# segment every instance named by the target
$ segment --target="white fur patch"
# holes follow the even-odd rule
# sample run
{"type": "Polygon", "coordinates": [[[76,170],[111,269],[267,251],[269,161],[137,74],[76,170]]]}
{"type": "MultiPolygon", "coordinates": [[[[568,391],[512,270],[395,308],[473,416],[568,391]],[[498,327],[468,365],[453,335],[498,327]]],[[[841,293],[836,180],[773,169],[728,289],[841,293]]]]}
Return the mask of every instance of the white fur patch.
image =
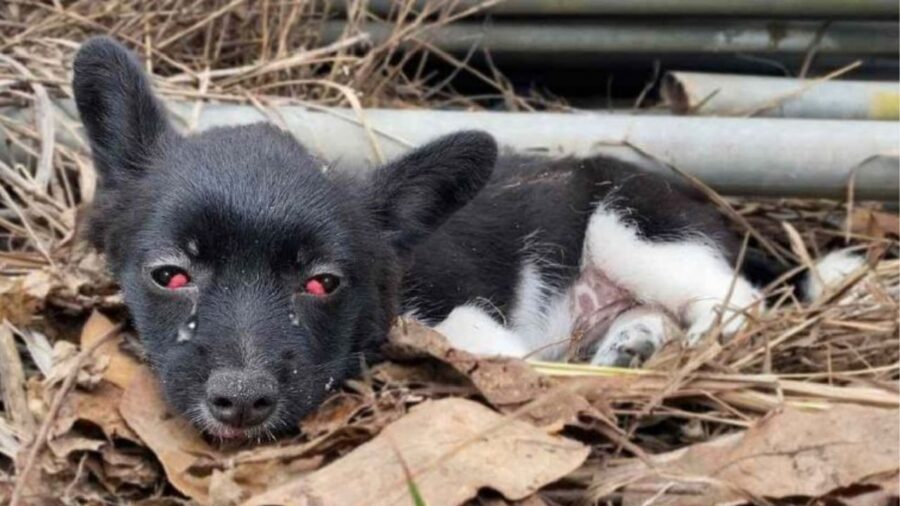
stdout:
{"type": "Polygon", "coordinates": [[[696,341],[718,321],[722,306],[728,297],[728,307],[722,317],[722,321],[727,323],[722,332],[727,335],[735,333],[744,322],[740,312],[758,302],[761,294],[745,279],[736,275],[719,250],[703,237],[688,238],[670,242],[653,242],[640,237],[637,229],[626,221],[616,212],[600,204],[591,218],[586,231],[584,259],[603,271],[609,278],[630,292],[642,302],[660,305],[680,317],[689,328],[688,333],[689,340],[696,341]]]}
{"type": "Polygon", "coordinates": [[[816,273],[807,273],[802,288],[804,299],[811,302],[821,298],[828,290],[838,288],[846,278],[860,269],[865,265],[865,258],[860,255],[849,250],[837,250],[829,253],[815,263],[816,273]]]}
{"type": "Polygon", "coordinates": [[[525,357],[530,350],[520,337],[495,320],[483,309],[474,305],[463,305],[453,309],[447,318],[433,328],[448,338],[450,344],[456,348],[480,355],[498,355],[516,357],[525,357]]]}
{"type": "Polygon", "coordinates": [[[536,265],[526,261],[521,268],[513,306],[506,325],[499,323],[486,311],[475,303],[456,307],[435,329],[445,335],[453,346],[476,354],[549,359],[559,358],[565,350],[571,332],[572,320],[568,295],[555,289],[543,279],[536,265]]]}
{"type": "Polygon", "coordinates": [[[551,359],[561,356],[565,349],[566,341],[571,334],[572,318],[569,309],[568,296],[556,290],[542,277],[536,264],[526,260],[522,267],[516,290],[514,306],[509,316],[509,328],[517,335],[519,340],[535,358],[551,359]]]}

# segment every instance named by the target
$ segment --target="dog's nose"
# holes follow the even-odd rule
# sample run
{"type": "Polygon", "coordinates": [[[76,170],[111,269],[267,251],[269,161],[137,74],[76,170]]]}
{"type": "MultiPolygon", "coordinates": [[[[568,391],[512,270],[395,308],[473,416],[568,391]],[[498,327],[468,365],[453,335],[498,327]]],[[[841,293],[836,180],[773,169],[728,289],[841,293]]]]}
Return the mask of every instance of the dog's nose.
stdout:
{"type": "Polygon", "coordinates": [[[242,428],[251,427],[262,423],[274,412],[277,401],[277,384],[273,378],[265,373],[236,370],[217,370],[212,372],[206,384],[206,402],[209,410],[216,420],[233,427],[242,428]]]}

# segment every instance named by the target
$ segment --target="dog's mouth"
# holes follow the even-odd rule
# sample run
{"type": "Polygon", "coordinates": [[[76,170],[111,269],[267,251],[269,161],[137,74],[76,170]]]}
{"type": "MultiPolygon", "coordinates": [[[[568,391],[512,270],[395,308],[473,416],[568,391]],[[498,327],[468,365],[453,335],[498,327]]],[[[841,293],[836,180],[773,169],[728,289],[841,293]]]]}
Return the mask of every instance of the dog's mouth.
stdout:
{"type": "Polygon", "coordinates": [[[246,441],[252,441],[261,442],[265,440],[275,440],[275,434],[271,426],[271,422],[275,417],[255,425],[239,427],[224,423],[216,419],[204,404],[202,403],[189,417],[193,425],[205,435],[215,440],[228,443],[238,443],[246,441]]]}
{"type": "Polygon", "coordinates": [[[221,439],[234,441],[251,439],[250,435],[252,429],[247,429],[231,427],[223,424],[219,427],[211,428],[207,430],[208,434],[213,437],[221,439]]]}

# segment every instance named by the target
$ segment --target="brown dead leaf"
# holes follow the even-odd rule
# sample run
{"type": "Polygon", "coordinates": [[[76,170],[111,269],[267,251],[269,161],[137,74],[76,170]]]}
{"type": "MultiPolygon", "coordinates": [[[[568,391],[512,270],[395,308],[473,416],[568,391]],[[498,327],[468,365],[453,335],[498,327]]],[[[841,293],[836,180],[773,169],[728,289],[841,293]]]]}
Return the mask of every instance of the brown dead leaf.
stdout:
{"type": "Polygon", "coordinates": [[[309,458],[284,461],[275,459],[252,463],[247,463],[222,470],[216,469],[212,471],[209,492],[210,504],[220,505],[233,504],[239,504],[254,495],[259,494],[293,480],[299,479],[320,467],[324,459],[321,455],[309,458]]]}
{"type": "Polygon", "coordinates": [[[37,300],[45,300],[52,289],[54,285],[54,279],[51,273],[47,270],[35,270],[26,275],[22,281],[21,289],[31,298],[37,300]]]}
{"type": "Polygon", "coordinates": [[[480,499],[478,504],[481,506],[547,506],[547,503],[537,495],[534,495],[520,501],[508,501],[500,498],[480,499]]]}
{"type": "Polygon", "coordinates": [[[588,455],[589,449],[581,444],[561,437],[549,435],[527,423],[505,418],[476,402],[457,398],[425,402],[412,409],[409,414],[390,425],[376,438],[322,469],[251,499],[247,505],[295,505],[408,505],[412,502],[398,453],[410,468],[415,483],[425,502],[431,506],[457,505],[475,496],[480,488],[490,487],[512,500],[524,499],[546,484],[559,479],[578,467],[588,455]],[[352,486],[347,485],[352,476],[352,486]]]}
{"type": "Polygon", "coordinates": [[[900,216],[897,214],[864,207],[854,208],[850,218],[850,231],[857,234],[878,238],[893,237],[900,235],[900,216]]]}
{"type": "Polygon", "coordinates": [[[108,443],[100,449],[102,460],[102,473],[106,488],[113,491],[123,484],[132,485],[144,488],[149,488],[159,481],[160,471],[154,460],[150,459],[145,450],[135,448],[128,450],[115,447],[108,443]]]}
{"type": "Polygon", "coordinates": [[[347,393],[339,393],[326,400],[315,412],[304,419],[301,423],[302,432],[310,439],[329,434],[347,425],[356,413],[367,406],[366,400],[359,395],[347,393]]]}
{"type": "Polygon", "coordinates": [[[763,497],[774,499],[790,496],[820,497],[836,489],[869,482],[872,477],[888,474],[897,480],[900,431],[900,410],[852,405],[835,405],[825,412],[803,411],[791,408],[761,420],[748,430],[651,458],[652,469],[642,462],[636,461],[601,477],[597,485],[602,491],[618,488],[614,483],[625,485],[624,504],[640,504],[657,494],[653,504],[716,504],[763,497]]]}
{"type": "MultiPolygon", "coordinates": [[[[52,366],[49,373],[44,381],[45,386],[50,387],[63,382],[70,374],[79,361],[79,347],[69,342],[60,340],[54,343],[52,354],[52,366]]],[[[106,369],[111,359],[107,356],[92,356],[82,362],[77,374],[76,384],[81,387],[90,389],[95,387],[103,380],[103,373],[106,369]]]]}
{"type": "Polygon", "coordinates": [[[47,446],[58,459],[67,459],[72,453],[79,452],[90,451],[94,452],[98,451],[105,443],[105,441],[72,435],[64,435],[47,442],[47,446]]]}
{"type": "Polygon", "coordinates": [[[479,357],[467,352],[453,348],[439,332],[414,321],[405,320],[393,327],[389,336],[389,346],[388,353],[396,357],[431,357],[449,365],[469,379],[491,405],[503,411],[508,412],[551,392],[555,396],[552,402],[545,402],[527,414],[527,418],[538,426],[557,426],[575,419],[579,413],[591,411],[599,406],[602,412],[609,409],[605,406],[597,404],[593,406],[582,397],[570,391],[558,389],[560,383],[550,377],[538,374],[523,360],[504,357],[479,357]]]}
{"type": "Polygon", "coordinates": [[[77,390],[70,393],[61,409],[51,432],[52,435],[60,435],[71,431],[77,420],[86,421],[99,427],[110,441],[116,438],[129,440],[135,443],[140,443],[139,438],[127,425],[117,409],[123,395],[123,391],[111,383],[102,381],[97,387],[90,391],[77,390]]]}
{"type": "Polygon", "coordinates": [[[43,307],[43,300],[31,297],[26,291],[23,286],[25,280],[25,276],[8,277],[0,276],[0,321],[7,320],[15,326],[20,327],[30,324],[33,316],[43,307]]]}
{"type": "MultiPolygon", "coordinates": [[[[48,446],[56,458],[52,462],[45,458],[44,472],[61,471],[71,472],[70,462],[82,462],[89,473],[95,477],[109,492],[114,493],[123,485],[151,488],[158,482],[159,472],[154,461],[141,446],[141,440],[127,425],[117,410],[124,391],[112,381],[120,381],[127,374],[130,359],[121,353],[112,341],[104,341],[94,358],[78,373],[87,377],[80,383],[91,388],[73,390],[65,397],[61,408],[53,420],[49,435],[48,446]],[[102,432],[101,437],[89,426],[98,427],[102,432]]],[[[114,324],[96,312],[84,327],[81,338],[82,349],[89,348],[115,328],[114,324]]],[[[56,360],[49,381],[74,367],[74,345],[58,341],[56,360]]]]}
{"type": "Polygon", "coordinates": [[[280,447],[260,447],[238,452],[215,449],[209,445],[187,420],[174,414],[165,403],[155,377],[148,367],[138,366],[136,374],[118,406],[123,418],[161,463],[170,483],[181,492],[200,504],[233,504],[321,467],[322,456],[302,457],[303,451],[291,453],[292,448],[307,448],[305,443],[295,443],[280,447]]]}
{"type": "MultiPolygon", "coordinates": [[[[124,342],[124,336],[120,335],[103,343],[94,353],[94,357],[107,357],[108,365],[103,374],[103,379],[112,383],[124,390],[129,386],[140,365],[134,357],[123,352],[121,348],[124,342]]],[[[115,324],[101,313],[95,310],[85,324],[81,334],[81,348],[86,349],[102,338],[114,328],[115,324]]]]}
{"type": "Polygon", "coordinates": [[[13,427],[17,429],[21,434],[29,436],[34,432],[35,422],[32,414],[28,407],[28,401],[26,391],[26,376],[18,349],[12,331],[0,319],[0,391],[5,411],[13,427]]]}
{"type": "Polygon", "coordinates": [[[210,476],[191,473],[192,466],[198,459],[219,460],[220,454],[206,443],[195,429],[184,419],[172,413],[163,399],[156,379],[148,367],[140,367],[123,395],[119,408],[121,414],[129,426],[154,453],[162,464],[168,478],[172,485],[181,492],[199,502],[208,503],[208,496],[210,476]]]}

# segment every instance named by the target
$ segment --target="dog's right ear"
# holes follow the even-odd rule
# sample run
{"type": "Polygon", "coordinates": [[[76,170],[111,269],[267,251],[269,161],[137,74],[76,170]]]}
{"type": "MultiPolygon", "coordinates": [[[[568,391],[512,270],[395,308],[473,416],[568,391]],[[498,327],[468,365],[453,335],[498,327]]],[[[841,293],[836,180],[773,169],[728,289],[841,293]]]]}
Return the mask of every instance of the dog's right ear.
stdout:
{"type": "Polygon", "coordinates": [[[463,131],[441,137],[402,156],[375,171],[371,184],[371,209],[378,223],[400,256],[408,255],[414,247],[478,194],[490,179],[498,154],[498,145],[490,134],[480,131],[463,131]]]}
{"type": "Polygon", "coordinates": [[[148,79],[136,57],[122,45],[108,37],[96,37],[84,42],[75,58],[73,86],[75,98],[81,119],[85,126],[90,143],[95,164],[103,188],[113,189],[130,179],[138,177],[145,167],[148,156],[163,137],[173,131],[167,120],[163,106],[154,96],[148,79]]]}

